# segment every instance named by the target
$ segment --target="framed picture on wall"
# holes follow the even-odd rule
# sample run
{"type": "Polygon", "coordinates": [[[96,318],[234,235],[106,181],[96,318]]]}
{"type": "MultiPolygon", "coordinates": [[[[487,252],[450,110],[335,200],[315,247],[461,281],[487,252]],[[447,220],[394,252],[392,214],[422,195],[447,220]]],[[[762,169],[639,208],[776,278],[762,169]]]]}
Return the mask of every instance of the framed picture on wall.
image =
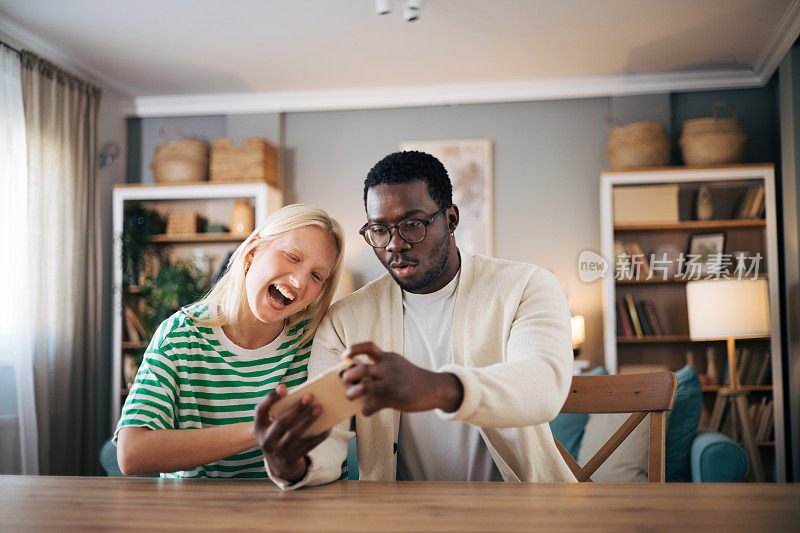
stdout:
{"type": "Polygon", "coordinates": [[[468,139],[462,140],[428,141],[406,141],[401,144],[400,150],[417,150],[431,154],[441,161],[447,170],[453,186],[453,202],[459,207],[460,221],[456,231],[456,238],[459,248],[469,253],[492,256],[494,252],[493,227],[493,163],[492,142],[488,139],[468,139]]]}

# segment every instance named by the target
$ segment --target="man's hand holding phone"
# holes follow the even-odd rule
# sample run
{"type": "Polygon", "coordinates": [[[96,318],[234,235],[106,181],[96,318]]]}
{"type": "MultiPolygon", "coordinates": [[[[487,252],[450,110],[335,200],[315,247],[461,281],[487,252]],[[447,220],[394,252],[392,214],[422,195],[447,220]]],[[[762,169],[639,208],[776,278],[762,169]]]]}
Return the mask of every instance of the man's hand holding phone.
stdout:
{"type": "Polygon", "coordinates": [[[346,387],[346,397],[351,401],[362,400],[364,405],[361,411],[364,416],[369,416],[384,408],[391,408],[406,412],[417,412],[438,409],[448,412],[457,410],[463,399],[463,384],[454,374],[433,372],[414,365],[399,354],[381,351],[374,343],[367,342],[352,345],[343,352],[342,358],[349,359],[368,357],[370,362],[356,364],[343,372],[342,377],[346,387]]]}
{"type": "Polygon", "coordinates": [[[316,421],[323,411],[323,406],[314,403],[314,396],[308,392],[287,409],[276,415],[269,413],[274,404],[287,395],[287,388],[282,383],[261,401],[256,408],[254,427],[254,433],[268,463],[273,472],[279,477],[291,482],[298,481],[305,476],[308,466],[307,453],[330,435],[330,429],[311,436],[303,436],[306,431],[316,421]]]}

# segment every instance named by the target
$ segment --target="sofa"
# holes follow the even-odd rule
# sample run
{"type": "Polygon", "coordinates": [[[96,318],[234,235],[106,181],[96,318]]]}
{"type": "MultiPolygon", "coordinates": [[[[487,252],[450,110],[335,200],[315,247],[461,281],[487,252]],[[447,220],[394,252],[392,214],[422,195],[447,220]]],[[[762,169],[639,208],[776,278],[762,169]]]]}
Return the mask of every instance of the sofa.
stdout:
{"type": "MultiPolygon", "coordinates": [[[[672,411],[668,412],[666,437],[665,474],[666,482],[738,482],[744,480],[748,467],[747,457],[741,446],[720,432],[698,429],[702,408],[702,388],[698,375],[692,367],[687,366],[676,372],[678,383],[675,402],[672,411]]],[[[625,413],[619,414],[580,414],[562,413],[549,424],[554,435],[582,466],[618,428],[629,415],[625,413]]],[[[649,438],[649,420],[645,419],[608,459],[592,477],[595,482],[646,482],[649,438]]],[[[602,375],[607,373],[601,366],[587,374],[602,375]]]]}

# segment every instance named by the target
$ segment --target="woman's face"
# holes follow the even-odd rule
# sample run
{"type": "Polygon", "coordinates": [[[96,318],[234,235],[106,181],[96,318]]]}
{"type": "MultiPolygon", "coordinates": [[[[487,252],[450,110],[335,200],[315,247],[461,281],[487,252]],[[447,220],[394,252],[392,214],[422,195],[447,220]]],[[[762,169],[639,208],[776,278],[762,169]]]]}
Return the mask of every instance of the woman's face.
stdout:
{"type": "Polygon", "coordinates": [[[268,323],[279,322],[308,306],[320,293],[336,262],[337,250],[334,238],[318,226],[306,226],[285,233],[257,249],[253,256],[251,265],[245,276],[245,287],[250,310],[260,321],[268,323]]]}

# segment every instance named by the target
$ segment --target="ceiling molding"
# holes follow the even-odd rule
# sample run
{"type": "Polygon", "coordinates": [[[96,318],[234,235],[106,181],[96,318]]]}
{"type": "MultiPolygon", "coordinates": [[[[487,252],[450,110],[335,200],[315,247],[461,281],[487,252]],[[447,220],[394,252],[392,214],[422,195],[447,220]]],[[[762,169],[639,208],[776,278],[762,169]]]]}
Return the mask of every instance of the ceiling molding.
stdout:
{"type": "Polygon", "coordinates": [[[103,88],[113,89],[125,96],[132,98],[131,94],[124,88],[106,78],[98,72],[79,63],[62,52],[55,46],[40,38],[28,30],[13,22],[0,11],[0,31],[0,35],[7,37],[15,47],[29,50],[55,63],[60,67],[66,69],[90,82],[103,88]]]}
{"type": "Polygon", "coordinates": [[[740,70],[679,72],[675,73],[615,75],[574,78],[468,83],[397,87],[361,88],[333,90],[150,96],[135,98],[136,115],[141,117],[260,113],[366,109],[548,100],[722,89],[758,87],[762,85],[762,78],[749,68],[740,70]]]}
{"type": "Polygon", "coordinates": [[[767,83],[800,35],[800,0],[794,0],[789,6],[756,60],[754,64],[754,70],[761,78],[762,84],[767,83]]]}

